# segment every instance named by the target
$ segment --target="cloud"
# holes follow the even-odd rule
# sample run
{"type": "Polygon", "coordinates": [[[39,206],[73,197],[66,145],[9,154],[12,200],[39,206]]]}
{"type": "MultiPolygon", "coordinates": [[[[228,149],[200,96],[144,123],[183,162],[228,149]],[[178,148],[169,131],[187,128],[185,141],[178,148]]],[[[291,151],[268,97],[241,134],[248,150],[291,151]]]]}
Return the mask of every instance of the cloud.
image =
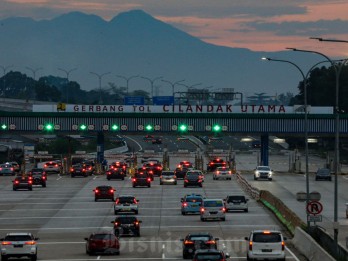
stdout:
{"type": "MultiPolygon", "coordinates": [[[[319,35],[348,34],[348,20],[342,20],[338,19],[336,20],[322,20],[306,22],[296,22],[298,21],[276,23],[268,22],[252,22],[248,23],[248,27],[252,28],[256,31],[263,31],[272,32],[276,35],[281,36],[289,36],[291,35],[302,36],[319,35]]],[[[235,29],[230,31],[236,31],[235,29]]]]}

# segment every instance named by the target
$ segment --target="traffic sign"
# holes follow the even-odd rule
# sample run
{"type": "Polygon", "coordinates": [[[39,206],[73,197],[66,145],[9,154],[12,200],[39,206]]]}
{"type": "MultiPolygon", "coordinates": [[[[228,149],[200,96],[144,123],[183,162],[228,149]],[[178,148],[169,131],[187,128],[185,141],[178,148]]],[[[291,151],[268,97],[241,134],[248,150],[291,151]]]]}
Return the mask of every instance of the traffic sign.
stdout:
{"type": "Polygon", "coordinates": [[[312,222],[322,222],[322,215],[308,215],[307,217],[307,221],[312,222]]]}
{"type": "Polygon", "coordinates": [[[307,208],[307,212],[311,214],[316,215],[320,214],[322,212],[323,208],[322,204],[318,201],[310,201],[307,205],[306,210],[307,208]]]}
{"type": "Polygon", "coordinates": [[[145,100],[144,96],[125,96],[124,99],[124,104],[127,105],[143,105],[145,104],[145,100]]]}

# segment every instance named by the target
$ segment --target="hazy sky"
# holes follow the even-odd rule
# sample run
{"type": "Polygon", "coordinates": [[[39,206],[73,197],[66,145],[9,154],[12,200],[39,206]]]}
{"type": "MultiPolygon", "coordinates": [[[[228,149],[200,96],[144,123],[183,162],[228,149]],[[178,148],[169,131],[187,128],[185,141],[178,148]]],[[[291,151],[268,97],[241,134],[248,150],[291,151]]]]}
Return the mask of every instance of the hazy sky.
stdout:
{"type": "Polygon", "coordinates": [[[312,40],[308,37],[318,37],[334,39],[348,40],[348,0],[342,0],[215,0],[0,0],[0,19],[15,16],[33,17],[35,20],[50,19],[71,11],[79,11],[100,16],[106,20],[109,20],[121,12],[137,9],[141,9],[153,16],[207,42],[223,46],[247,48],[256,51],[276,51],[283,50],[287,47],[294,47],[300,49],[316,50],[330,56],[348,58],[348,43],[329,43],[312,40]]]}

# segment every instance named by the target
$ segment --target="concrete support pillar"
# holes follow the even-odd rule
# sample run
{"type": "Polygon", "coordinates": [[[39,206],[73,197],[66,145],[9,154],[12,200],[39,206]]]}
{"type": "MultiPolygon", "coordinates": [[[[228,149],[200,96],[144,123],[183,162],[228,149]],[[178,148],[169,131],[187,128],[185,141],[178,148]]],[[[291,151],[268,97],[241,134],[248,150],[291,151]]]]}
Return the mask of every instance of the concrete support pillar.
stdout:
{"type": "Polygon", "coordinates": [[[261,164],[264,166],[269,166],[269,152],[268,148],[269,146],[269,134],[267,133],[261,135],[261,164]]]}

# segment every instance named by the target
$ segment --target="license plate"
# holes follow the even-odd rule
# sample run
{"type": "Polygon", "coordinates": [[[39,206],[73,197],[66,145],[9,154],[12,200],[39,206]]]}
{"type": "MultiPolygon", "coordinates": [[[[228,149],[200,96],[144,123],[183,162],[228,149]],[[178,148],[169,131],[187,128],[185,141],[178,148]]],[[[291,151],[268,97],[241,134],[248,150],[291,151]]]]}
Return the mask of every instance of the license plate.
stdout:
{"type": "Polygon", "coordinates": [[[262,252],[272,252],[272,249],[262,249],[262,252]]]}
{"type": "Polygon", "coordinates": [[[211,214],[217,214],[219,212],[208,212],[211,214]]]}
{"type": "Polygon", "coordinates": [[[197,207],[199,205],[195,204],[192,204],[191,207],[197,207]]]}
{"type": "Polygon", "coordinates": [[[21,244],[15,244],[14,247],[17,248],[22,248],[24,246],[21,244]]]}
{"type": "Polygon", "coordinates": [[[126,211],[130,211],[131,209],[129,208],[125,208],[122,210],[126,211]]]}

